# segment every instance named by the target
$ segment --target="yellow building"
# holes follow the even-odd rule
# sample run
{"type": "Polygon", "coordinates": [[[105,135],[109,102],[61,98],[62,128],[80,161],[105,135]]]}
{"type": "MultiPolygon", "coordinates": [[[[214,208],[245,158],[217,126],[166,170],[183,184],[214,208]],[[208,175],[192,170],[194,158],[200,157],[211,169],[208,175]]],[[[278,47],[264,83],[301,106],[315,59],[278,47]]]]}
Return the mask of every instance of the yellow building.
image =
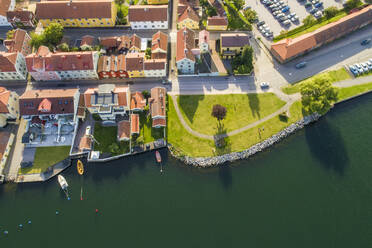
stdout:
{"type": "Polygon", "coordinates": [[[36,5],[36,12],[35,10],[36,17],[43,26],[46,27],[51,23],[59,23],[64,26],[69,27],[111,27],[115,25],[116,19],[116,6],[112,0],[90,0],[86,1],[50,1],[38,2],[36,5]]]}
{"type": "Polygon", "coordinates": [[[130,78],[141,77],[145,77],[144,70],[144,63],[145,53],[127,53],[126,57],[125,55],[126,65],[126,70],[130,78]]]}
{"type": "Polygon", "coordinates": [[[215,16],[213,17],[208,17],[207,21],[207,25],[206,29],[209,30],[227,30],[228,24],[228,22],[226,18],[225,17],[215,16]]]}
{"type": "Polygon", "coordinates": [[[228,34],[221,34],[220,44],[220,48],[221,54],[223,58],[231,58],[241,53],[245,45],[249,45],[249,37],[247,34],[241,33],[230,33],[228,34]]]}
{"type": "Polygon", "coordinates": [[[147,0],[147,2],[149,5],[164,4],[168,4],[168,0],[147,0]]]}
{"type": "Polygon", "coordinates": [[[190,6],[184,7],[186,6],[181,5],[178,9],[178,17],[177,28],[180,29],[186,28],[196,30],[200,29],[199,28],[199,24],[200,18],[190,6]]]}

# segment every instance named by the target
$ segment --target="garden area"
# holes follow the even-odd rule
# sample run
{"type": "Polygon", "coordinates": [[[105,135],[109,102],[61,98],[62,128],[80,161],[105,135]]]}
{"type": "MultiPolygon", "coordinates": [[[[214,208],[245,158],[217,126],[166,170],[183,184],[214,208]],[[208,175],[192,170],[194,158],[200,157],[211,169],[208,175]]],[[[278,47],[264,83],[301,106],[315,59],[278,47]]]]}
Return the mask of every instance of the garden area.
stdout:
{"type": "Polygon", "coordinates": [[[227,16],[228,22],[228,30],[245,30],[249,31],[252,30],[252,25],[240,11],[244,4],[244,1],[240,0],[235,0],[231,1],[227,0],[225,2],[226,5],[223,5],[224,8],[227,16]]]}
{"type": "Polygon", "coordinates": [[[19,174],[30,174],[41,173],[45,171],[51,166],[69,157],[70,147],[71,146],[55,146],[53,147],[37,147],[33,163],[34,164],[30,167],[22,168],[19,170],[19,174]]]}
{"type": "Polygon", "coordinates": [[[282,88],[282,91],[287,94],[294,94],[300,92],[300,89],[302,85],[307,83],[309,82],[313,82],[320,79],[324,79],[329,81],[331,83],[346,80],[351,78],[350,74],[343,68],[340,69],[326,72],[318,74],[304,80],[298,82],[292,85],[288,86],[282,88]]]}
{"type": "Polygon", "coordinates": [[[232,69],[233,74],[238,75],[250,74],[253,70],[253,48],[250,46],[246,45],[246,47],[245,45],[241,54],[236,56],[233,58],[231,63],[232,69]]]}
{"type": "Polygon", "coordinates": [[[114,156],[127,153],[130,151],[129,142],[124,141],[120,142],[117,139],[117,126],[104,126],[100,124],[102,123],[96,122],[94,128],[94,137],[98,142],[94,142],[94,150],[99,151],[102,153],[109,153],[113,156],[114,156]]]}
{"type": "Polygon", "coordinates": [[[227,110],[226,116],[222,123],[226,132],[229,132],[238,129],[256,121],[276,111],[285,105],[285,102],[281,100],[273,93],[267,93],[255,94],[250,94],[217,95],[181,95],[177,97],[177,103],[178,103],[182,114],[185,120],[190,127],[197,132],[209,135],[214,135],[219,132],[218,127],[218,121],[211,115],[212,107],[216,104],[222,104],[227,110]]]}
{"type": "Polygon", "coordinates": [[[151,116],[146,114],[145,111],[144,111],[139,114],[140,116],[140,134],[138,138],[136,140],[137,144],[141,144],[141,143],[145,144],[159,139],[164,138],[164,128],[152,128],[152,120],[151,116]]]}
{"type": "Polygon", "coordinates": [[[339,101],[344,100],[346,99],[372,90],[372,82],[370,82],[370,83],[358,85],[353,86],[349,87],[341,88],[339,89],[338,98],[339,101]]]}

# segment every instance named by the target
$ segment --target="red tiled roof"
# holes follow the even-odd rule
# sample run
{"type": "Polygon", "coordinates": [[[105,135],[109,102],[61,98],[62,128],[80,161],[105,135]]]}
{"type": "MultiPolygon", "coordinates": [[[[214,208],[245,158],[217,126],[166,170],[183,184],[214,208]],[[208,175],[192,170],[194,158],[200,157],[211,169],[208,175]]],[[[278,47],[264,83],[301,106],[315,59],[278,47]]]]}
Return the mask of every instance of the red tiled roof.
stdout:
{"type": "Polygon", "coordinates": [[[161,118],[159,119],[153,119],[152,122],[152,127],[165,127],[166,125],[166,119],[161,118]]]}
{"type": "Polygon", "coordinates": [[[0,15],[6,17],[6,12],[8,11],[11,4],[11,0],[0,0],[0,15]]]}
{"type": "Polygon", "coordinates": [[[6,46],[8,50],[8,52],[20,52],[25,56],[27,56],[30,52],[31,54],[31,48],[28,44],[29,42],[31,39],[30,37],[25,30],[20,29],[16,29],[16,30],[13,35],[13,39],[3,41],[6,46]],[[28,47],[24,47],[24,43],[26,43],[28,47]]]}
{"type": "Polygon", "coordinates": [[[83,35],[80,46],[85,45],[93,46],[94,45],[95,37],[94,37],[90,35],[85,35],[84,37],[83,35]]]}
{"type": "Polygon", "coordinates": [[[134,133],[139,134],[140,130],[139,125],[139,115],[137,114],[131,114],[131,133],[134,133]]]}
{"type": "Polygon", "coordinates": [[[178,22],[182,22],[183,20],[190,19],[196,22],[199,22],[200,18],[199,17],[192,8],[188,6],[188,7],[183,11],[184,12],[179,15],[178,22]]]}
{"type": "Polygon", "coordinates": [[[29,72],[33,72],[37,70],[54,71],[62,71],[85,70],[94,70],[94,64],[93,55],[98,52],[93,51],[77,52],[63,52],[51,53],[47,47],[41,46],[37,53],[34,53],[27,56],[26,59],[27,68],[29,72]]]}
{"type": "Polygon", "coordinates": [[[16,70],[15,66],[17,58],[17,52],[7,53],[9,52],[0,52],[0,72],[15,72],[16,70]]]}
{"type": "Polygon", "coordinates": [[[79,145],[79,149],[80,151],[89,150],[91,149],[92,141],[90,137],[86,135],[84,135],[81,139],[79,145]]]}
{"type": "Polygon", "coordinates": [[[45,112],[49,112],[51,111],[51,107],[52,105],[51,101],[46,98],[44,99],[40,102],[40,103],[38,107],[38,111],[45,112]]]}
{"type": "Polygon", "coordinates": [[[23,10],[19,9],[17,10],[11,11],[7,11],[6,15],[8,20],[8,22],[20,22],[25,23],[30,21],[34,19],[34,13],[31,11],[23,10]]]}
{"type": "MultiPolygon", "coordinates": [[[[118,103],[117,101],[118,106],[128,107],[128,101],[127,97],[128,91],[128,87],[122,86],[120,87],[114,87],[112,93],[117,95],[118,103]]],[[[88,88],[84,93],[84,98],[85,106],[88,107],[92,107],[92,95],[98,94],[96,95],[100,95],[99,88],[88,88]]],[[[104,86],[103,84],[100,86],[104,86]]]]}
{"type": "Polygon", "coordinates": [[[168,35],[160,31],[159,31],[153,35],[152,38],[152,48],[151,46],[152,53],[155,53],[157,49],[160,49],[166,52],[167,52],[168,42],[168,35]]]}
{"type": "Polygon", "coordinates": [[[165,70],[166,68],[166,59],[149,59],[144,61],[144,70],[165,70]]]}
{"type": "Polygon", "coordinates": [[[320,44],[323,44],[331,41],[341,36],[353,31],[358,28],[362,26],[372,22],[372,6],[368,6],[363,9],[355,12],[344,17],[335,22],[326,25],[310,33],[308,33],[292,39],[285,39],[277,42],[271,45],[271,50],[276,57],[281,61],[285,61],[298,55],[306,52],[316,47],[320,44]]]}
{"type": "Polygon", "coordinates": [[[35,14],[37,19],[66,19],[89,18],[112,18],[112,13],[111,9],[113,4],[114,4],[112,0],[95,0],[93,1],[48,1],[40,2],[36,3],[36,7],[35,14]]]}
{"type": "Polygon", "coordinates": [[[11,92],[4,88],[5,87],[0,87],[0,113],[9,113],[8,106],[7,106],[11,92]]]}
{"type": "Polygon", "coordinates": [[[139,109],[143,110],[146,105],[146,100],[143,95],[142,93],[137,91],[137,92],[131,94],[131,110],[139,109]]]}
{"type": "Polygon", "coordinates": [[[144,60],[145,54],[143,53],[127,53],[126,57],[125,55],[126,63],[126,70],[129,71],[143,71],[144,65],[144,60]]]}
{"type": "Polygon", "coordinates": [[[130,138],[131,126],[130,121],[124,120],[122,121],[121,121],[117,124],[118,126],[117,132],[118,139],[119,141],[124,140],[129,140],[130,138]]]}
{"type": "Polygon", "coordinates": [[[164,117],[165,119],[166,113],[166,107],[165,103],[166,97],[166,89],[162,87],[156,87],[151,89],[151,112],[152,118],[159,117],[164,117]]]}
{"type": "Polygon", "coordinates": [[[177,46],[176,57],[176,61],[179,61],[185,58],[187,58],[193,61],[195,61],[195,57],[192,53],[191,50],[196,47],[195,46],[195,32],[187,28],[183,28],[177,32],[177,46]]]}
{"type": "Polygon", "coordinates": [[[168,5],[133,5],[129,7],[128,16],[128,21],[131,22],[136,22],[157,21],[167,21],[168,19],[168,5]]]}
{"type": "Polygon", "coordinates": [[[207,22],[207,26],[227,26],[228,24],[228,22],[226,18],[224,17],[218,16],[214,16],[212,17],[208,17],[207,22]]]}
{"type": "Polygon", "coordinates": [[[41,103],[45,104],[45,99],[49,99],[47,100],[50,101],[50,110],[47,114],[74,114],[75,109],[74,108],[74,96],[78,93],[78,89],[50,89],[46,90],[29,90],[24,93],[19,99],[20,113],[22,115],[39,115],[44,113],[38,109],[41,103]]]}
{"type": "Polygon", "coordinates": [[[113,48],[118,46],[119,42],[119,38],[117,37],[99,37],[100,45],[101,45],[106,48],[113,48]]]}
{"type": "Polygon", "coordinates": [[[125,56],[126,55],[121,54],[117,56],[112,55],[110,56],[101,56],[98,61],[97,71],[98,73],[103,72],[111,72],[126,71],[125,56]]]}
{"type": "Polygon", "coordinates": [[[78,107],[77,112],[77,116],[81,118],[85,117],[85,102],[84,95],[82,94],[80,94],[79,99],[78,107]]]}

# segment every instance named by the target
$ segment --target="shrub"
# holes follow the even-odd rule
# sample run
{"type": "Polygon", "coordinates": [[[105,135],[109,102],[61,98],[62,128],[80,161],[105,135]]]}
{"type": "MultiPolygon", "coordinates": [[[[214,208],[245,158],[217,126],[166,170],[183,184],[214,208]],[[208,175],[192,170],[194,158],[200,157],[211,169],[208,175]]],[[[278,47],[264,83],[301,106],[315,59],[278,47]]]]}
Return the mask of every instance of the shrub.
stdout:
{"type": "Polygon", "coordinates": [[[347,10],[348,11],[353,9],[363,4],[362,3],[360,0],[347,0],[345,4],[344,5],[345,10],[347,10]]]}
{"type": "Polygon", "coordinates": [[[339,11],[337,8],[338,7],[332,6],[330,7],[329,7],[324,10],[324,14],[327,19],[329,19],[337,15],[339,11]]]}
{"type": "Polygon", "coordinates": [[[57,48],[58,50],[64,52],[68,52],[69,51],[69,47],[67,43],[62,43],[58,45],[57,48]]]}
{"type": "Polygon", "coordinates": [[[316,22],[316,20],[314,16],[313,15],[309,15],[303,19],[303,23],[305,27],[306,25],[306,27],[314,25],[316,22]]]}

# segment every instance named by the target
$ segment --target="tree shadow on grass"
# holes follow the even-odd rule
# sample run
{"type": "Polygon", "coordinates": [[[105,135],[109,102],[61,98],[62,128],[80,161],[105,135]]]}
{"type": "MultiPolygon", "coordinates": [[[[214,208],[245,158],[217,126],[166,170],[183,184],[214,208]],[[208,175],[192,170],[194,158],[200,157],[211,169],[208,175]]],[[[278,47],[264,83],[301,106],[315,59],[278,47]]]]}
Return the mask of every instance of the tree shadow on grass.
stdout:
{"type": "Polygon", "coordinates": [[[338,174],[343,175],[345,169],[349,162],[349,158],[344,143],[343,139],[338,129],[334,126],[330,125],[326,119],[325,119],[320,122],[322,123],[317,123],[305,129],[305,134],[307,143],[312,154],[320,163],[324,168],[328,170],[332,170],[338,174]]]}
{"type": "Polygon", "coordinates": [[[204,99],[204,95],[181,95],[179,96],[178,97],[178,103],[180,107],[187,117],[191,123],[193,123],[193,119],[199,104],[199,100],[200,101],[204,99]]]}
{"type": "Polygon", "coordinates": [[[251,110],[253,117],[257,117],[256,116],[260,119],[260,102],[258,96],[258,94],[254,93],[249,93],[251,94],[247,94],[249,103],[249,106],[251,110]]]}

